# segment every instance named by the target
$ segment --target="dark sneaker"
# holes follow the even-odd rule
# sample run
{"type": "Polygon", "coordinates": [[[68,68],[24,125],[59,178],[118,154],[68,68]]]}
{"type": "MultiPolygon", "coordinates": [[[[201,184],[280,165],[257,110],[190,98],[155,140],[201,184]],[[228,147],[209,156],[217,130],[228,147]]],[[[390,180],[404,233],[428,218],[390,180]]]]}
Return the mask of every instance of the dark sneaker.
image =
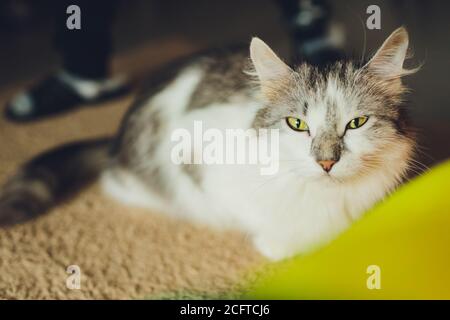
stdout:
{"type": "Polygon", "coordinates": [[[122,83],[108,86],[103,86],[100,90],[96,90],[91,94],[82,94],[68,81],[62,75],[55,75],[47,78],[28,91],[19,94],[8,103],[5,110],[5,116],[10,120],[18,122],[30,121],[68,111],[84,104],[93,104],[101,102],[121,96],[129,92],[130,88],[122,83]]]}

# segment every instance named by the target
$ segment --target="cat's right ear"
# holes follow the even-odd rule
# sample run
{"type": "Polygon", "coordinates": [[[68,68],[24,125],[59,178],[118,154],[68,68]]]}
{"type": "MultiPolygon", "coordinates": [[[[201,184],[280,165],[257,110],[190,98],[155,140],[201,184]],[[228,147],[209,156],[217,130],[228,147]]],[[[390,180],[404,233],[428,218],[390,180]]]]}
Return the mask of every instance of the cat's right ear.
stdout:
{"type": "Polygon", "coordinates": [[[267,44],[260,39],[256,37],[254,37],[251,42],[250,47],[250,56],[257,75],[260,81],[262,86],[272,81],[282,80],[284,78],[288,77],[292,74],[293,70],[279,58],[267,44]]]}
{"type": "Polygon", "coordinates": [[[393,32],[385,41],[369,62],[365,66],[369,71],[381,78],[387,80],[398,79],[405,75],[411,74],[417,71],[419,68],[407,70],[403,68],[404,61],[407,57],[407,53],[409,41],[408,31],[404,27],[400,27],[393,32]]]}

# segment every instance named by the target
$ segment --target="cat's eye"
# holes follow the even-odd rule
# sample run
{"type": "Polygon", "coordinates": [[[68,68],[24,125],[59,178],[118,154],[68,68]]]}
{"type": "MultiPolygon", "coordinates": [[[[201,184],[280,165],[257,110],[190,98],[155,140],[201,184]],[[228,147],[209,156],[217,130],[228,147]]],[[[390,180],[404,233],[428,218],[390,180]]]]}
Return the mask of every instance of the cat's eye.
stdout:
{"type": "Polygon", "coordinates": [[[365,124],[368,120],[368,117],[364,116],[363,116],[356,118],[352,120],[348,123],[346,128],[349,129],[355,129],[359,128],[365,124]]]}
{"type": "Polygon", "coordinates": [[[287,123],[290,128],[296,131],[309,131],[309,128],[305,121],[302,120],[297,118],[291,117],[287,117],[286,120],[287,123]]]}

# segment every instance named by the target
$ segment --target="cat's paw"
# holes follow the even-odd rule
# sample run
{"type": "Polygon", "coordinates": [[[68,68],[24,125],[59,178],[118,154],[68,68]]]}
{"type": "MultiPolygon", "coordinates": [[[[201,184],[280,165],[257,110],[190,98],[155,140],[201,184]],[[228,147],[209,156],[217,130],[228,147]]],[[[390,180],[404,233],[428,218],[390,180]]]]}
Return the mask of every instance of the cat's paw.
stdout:
{"type": "Polygon", "coordinates": [[[286,243],[275,241],[269,238],[259,236],[254,238],[253,242],[256,249],[263,255],[269,259],[273,261],[278,261],[292,256],[295,254],[295,250],[291,246],[286,243]]]}

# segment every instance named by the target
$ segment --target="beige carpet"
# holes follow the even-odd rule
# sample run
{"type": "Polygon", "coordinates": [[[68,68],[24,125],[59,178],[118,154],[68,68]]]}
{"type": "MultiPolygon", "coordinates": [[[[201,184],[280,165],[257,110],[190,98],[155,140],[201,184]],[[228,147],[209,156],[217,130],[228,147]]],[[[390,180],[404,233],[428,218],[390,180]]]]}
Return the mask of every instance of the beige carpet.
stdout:
{"type": "MultiPolygon", "coordinates": [[[[252,248],[242,235],[230,233],[218,234],[202,227],[190,225],[142,209],[126,208],[103,196],[97,185],[93,185],[74,199],[64,204],[33,222],[5,230],[0,230],[0,299],[113,299],[148,298],[188,296],[215,296],[230,292],[242,281],[243,275],[265,261],[252,248]],[[71,290],[66,287],[66,268],[70,265],[79,265],[81,272],[81,290],[71,290]]],[[[11,124],[0,118],[0,184],[15,171],[20,164],[42,151],[65,142],[114,133],[122,115],[132,100],[130,96],[111,103],[79,110],[56,118],[25,125],[11,124]]],[[[114,61],[116,71],[142,72],[144,64],[149,69],[174,57],[193,50],[192,46],[179,41],[170,41],[151,48],[138,50],[114,61]]],[[[26,84],[15,85],[0,92],[0,106],[4,105],[5,101],[19,88],[26,84]]]]}

